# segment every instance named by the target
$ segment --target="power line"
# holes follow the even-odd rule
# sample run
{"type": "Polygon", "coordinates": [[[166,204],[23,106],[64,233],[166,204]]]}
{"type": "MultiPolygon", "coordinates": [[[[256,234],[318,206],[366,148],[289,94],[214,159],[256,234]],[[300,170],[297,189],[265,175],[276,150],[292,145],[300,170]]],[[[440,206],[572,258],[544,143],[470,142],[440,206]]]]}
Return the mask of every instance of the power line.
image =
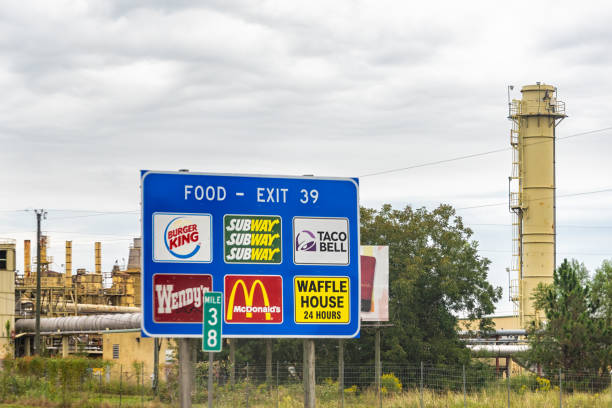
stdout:
{"type": "MultiPolygon", "coordinates": [[[[612,192],[612,188],[605,188],[603,189],[595,190],[573,193],[560,194],[555,197],[559,198],[570,197],[586,195],[595,194],[601,193],[612,192]]],[[[504,205],[508,205],[508,202],[498,202],[496,203],[492,203],[472,206],[456,208],[456,210],[464,210],[481,208],[497,206],[504,205]]],[[[547,197],[543,197],[533,198],[526,201],[528,202],[546,199],[551,199],[555,196],[549,196],[547,197]]]]}
{"type": "MultiPolygon", "coordinates": [[[[572,252],[556,251],[557,254],[562,255],[570,255],[593,256],[607,256],[612,257],[612,252],[595,253],[591,252],[572,252]]],[[[478,249],[478,252],[504,253],[511,253],[514,251],[509,250],[505,250],[483,249],[478,249]]]]}
{"type": "MultiPolygon", "coordinates": [[[[132,239],[132,237],[138,237],[141,233],[133,234],[115,234],[93,233],[84,232],[70,231],[45,230],[44,230],[43,233],[46,234],[52,233],[55,234],[59,234],[82,235],[92,236],[111,237],[115,237],[125,239],[132,239]]],[[[21,234],[25,234],[32,233],[32,231],[11,231],[13,232],[2,233],[8,235],[21,234]]]]}
{"type": "Polygon", "coordinates": [[[362,175],[358,176],[361,178],[380,175],[403,171],[413,169],[440,164],[472,158],[478,157],[501,152],[509,150],[509,148],[502,148],[504,149],[499,149],[457,157],[435,161],[422,163],[415,165],[399,168],[386,170],[362,175]]]}
{"type": "Polygon", "coordinates": [[[607,128],[603,128],[582,132],[560,137],[557,137],[557,140],[561,140],[568,139],[576,137],[598,133],[609,130],[612,130],[612,127],[605,127],[607,128]]]}
{"type": "Polygon", "coordinates": [[[79,218],[83,218],[100,216],[109,215],[124,215],[129,214],[127,215],[136,214],[140,214],[140,211],[116,211],[112,212],[97,212],[92,214],[84,215],[73,216],[59,217],[52,217],[49,219],[54,220],[72,219],[79,218]]]}
{"type": "MultiPolygon", "coordinates": [[[[599,229],[612,229],[612,225],[583,225],[561,224],[557,224],[556,227],[557,229],[562,228],[585,228],[590,229],[588,228],[599,229]]],[[[507,222],[507,224],[499,223],[471,223],[467,226],[471,227],[474,226],[488,226],[503,227],[507,227],[509,228],[513,226],[507,222]]]]}
{"type": "MultiPolygon", "coordinates": [[[[359,176],[361,178],[381,175],[419,168],[441,164],[445,163],[473,158],[511,150],[513,147],[508,147],[477,153],[429,162],[398,168],[369,173],[359,176]]],[[[564,140],[568,139],[602,132],[612,130],[612,127],[608,127],[577,133],[561,137],[557,137],[557,140],[564,140]]],[[[546,143],[547,141],[543,142],[537,142],[532,144],[546,143]]]]}
{"type": "MultiPolygon", "coordinates": [[[[97,210],[75,209],[48,209],[45,211],[58,212],[74,212],[102,214],[120,214],[130,212],[139,212],[139,210],[119,210],[115,211],[97,210]]],[[[28,212],[33,210],[26,207],[26,209],[0,209],[0,212],[28,212]]]]}

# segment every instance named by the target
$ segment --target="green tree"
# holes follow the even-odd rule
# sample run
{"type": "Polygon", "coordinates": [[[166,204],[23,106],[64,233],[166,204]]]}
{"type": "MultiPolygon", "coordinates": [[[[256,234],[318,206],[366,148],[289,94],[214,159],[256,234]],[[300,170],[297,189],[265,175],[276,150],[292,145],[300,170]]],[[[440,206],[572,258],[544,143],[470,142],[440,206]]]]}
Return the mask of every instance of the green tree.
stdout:
{"type": "Polygon", "coordinates": [[[592,299],[600,305],[600,311],[612,326],[612,260],[604,260],[601,267],[597,269],[592,282],[592,299]]]}
{"type": "MultiPolygon", "coordinates": [[[[414,209],[409,206],[399,210],[385,204],[380,210],[361,208],[361,245],[389,245],[390,326],[384,329],[382,339],[382,357],[384,361],[392,361],[403,364],[423,361],[431,363],[451,363],[466,362],[470,354],[458,337],[456,329],[458,320],[455,314],[463,312],[473,319],[482,319],[482,329],[491,323],[482,317],[494,311],[494,304],[501,296],[501,288],[494,288],[487,280],[489,260],[478,255],[476,242],[471,240],[472,232],[455,213],[451,206],[442,205],[431,211],[424,208],[414,209]]],[[[370,363],[373,358],[373,329],[362,329],[362,338],[347,344],[348,356],[352,363],[370,363]]]]}
{"type": "MultiPolygon", "coordinates": [[[[361,223],[360,235],[362,245],[389,245],[390,326],[382,328],[382,361],[400,364],[417,364],[421,361],[429,363],[466,363],[469,359],[469,352],[457,334],[458,313],[466,313],[470,318],[481,319],[481,328],[490,327],[492,321],[483,317],[494,312],[494,304],[501,296],[501,288],[495,288],[487,282],[489,260],[478,255],[477,243],[471,239],[472,231],[464,225],[451,206],[442,205],[431,211],[424,208],[414,209],[408,206],[401,210],[394,209],[389,205],[385,205],[379,210],[361,207],[360,217],[361,223]]],[[[360,338],[345,341],[345,364],[372,364],[374,359],[374,345],[375,329],[362,326],[360,338]]],[[[302,364],[302,339],[280,339],[274,341],[273,361],[302,364]]],[[[256,339],[240,339],[236,357],[238,362],[263,365],[265,361],[265,341],[256,339]]],[[[326,367],[336,367],[338,355],[338,341],[334,339],[321,339],[316,342],[318,374],[326,367]]]]}
{"type": "Polygon", "coordinates": [[[576,373],[576,375],[597,373],[603,376],[607,375],[607,368],[612,362],[612,330],[610,319],[606,317],[602,302],[593,296],[592,284],[584,274],[578,262],[564,260],[554,273],[553,284],[539,284],[534,297],[536,309],[544,312],[545,322],[532,322],[528,334],[530,350],[527,354],[529,363],[539,364],[549,373],[562,369],[576,373]]]}

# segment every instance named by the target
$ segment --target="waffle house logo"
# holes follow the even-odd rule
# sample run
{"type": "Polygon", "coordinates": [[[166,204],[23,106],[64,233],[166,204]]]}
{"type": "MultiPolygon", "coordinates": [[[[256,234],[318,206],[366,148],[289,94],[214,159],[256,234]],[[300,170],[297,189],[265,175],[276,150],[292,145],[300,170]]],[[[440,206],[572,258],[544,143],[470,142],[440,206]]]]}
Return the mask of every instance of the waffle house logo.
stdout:
{"type": "Polygon", "coordinates": [[[283,319],[282,276],[272,276],[268,275],[264,276],[242,275],[225,275],[224,292],[226,308],[225,319],[226,323],[282,323],[283,319]]]}
{"type": "Polygon", "coordinates": [[[154,214],[155,234],[154,255],[155,261],[196,262],[210,262],[211,258],[210,241],[210,215],[182,214],[169,214],[154,214]]]}

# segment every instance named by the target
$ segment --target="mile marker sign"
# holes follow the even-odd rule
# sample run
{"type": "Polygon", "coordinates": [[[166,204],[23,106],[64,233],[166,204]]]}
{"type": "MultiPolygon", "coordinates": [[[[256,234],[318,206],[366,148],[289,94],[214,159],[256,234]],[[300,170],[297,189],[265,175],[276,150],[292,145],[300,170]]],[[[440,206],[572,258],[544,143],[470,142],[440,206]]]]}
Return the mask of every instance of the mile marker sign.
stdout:
{"type": "Polygon", "coordinates": [[[222,326],[221,321],[223,314],[223,307],[222,292],[207,292],[204,296],[204,309],[203,313],[204,317],[202,334],[203,338],[202,347],[202,351],[207,352],[220,352],[222,348],[222,326]]]}
{"type": "Polygon", "coordinates": [[[223,312],[220,320],[224,337],[292,337],[349,338],[358,335],[360,327],[360,277],[358,181],[350,178],[327,178],[234,175],[143,171],[141,175],[142,203],[142,330],[147,335],[155,337],[202,337],[206,295],[213,291],[222,293],[223,312]]]}

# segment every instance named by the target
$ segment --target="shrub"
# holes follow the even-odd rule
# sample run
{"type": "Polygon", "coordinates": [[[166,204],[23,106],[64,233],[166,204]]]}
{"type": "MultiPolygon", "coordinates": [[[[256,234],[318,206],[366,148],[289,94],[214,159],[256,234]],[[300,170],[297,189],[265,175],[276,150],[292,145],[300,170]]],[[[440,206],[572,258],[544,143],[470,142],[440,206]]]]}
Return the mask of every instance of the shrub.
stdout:
{"type": "Polygon", "coordinates": [[[344,388],[344,393],[348,395],[355,395],[357,392],[357,385],[352,385],[352,386],[345,389],[344,388]]]}
{"type": "Polygon", "coordinates": [[[381,387],[385,389],[387,393],[393,394],[402,391],[402,385],[398,378],[392,373],[383,374],[381,378],[381,387]]]}
{"type": "Polygon", "coordinates": [[[550,391],[551,387],[551,384],[549,379],[538,377],[536,378],[537,384],[537,390],[535,391],[550,391]]]}

